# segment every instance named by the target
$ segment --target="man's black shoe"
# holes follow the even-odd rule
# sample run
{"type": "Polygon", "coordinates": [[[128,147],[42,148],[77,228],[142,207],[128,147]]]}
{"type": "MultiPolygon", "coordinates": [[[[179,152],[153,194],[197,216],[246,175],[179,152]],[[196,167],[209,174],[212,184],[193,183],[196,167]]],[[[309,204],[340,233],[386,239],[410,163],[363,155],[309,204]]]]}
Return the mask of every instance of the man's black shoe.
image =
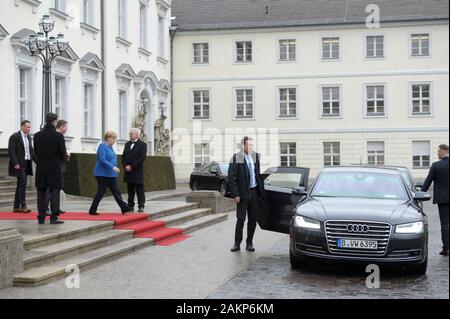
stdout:
{"type": "Polygon", "coordinates": [[[64,222],[65,221],[57,220],[52,220],[54,221],[50,221],[51,226],[52,225],[63,224],[64,222]]]}
{"type": "Polygon", "coordinates": [[[144,212],[144,208],[139,208],[138,211],[139,213],[143,213],[144,212]]]}
{"type": "Polygon", "coordinates": [[[38,220],[38,224],[41,225],[45,224],[45,220],[38,220]]]}
{"type": "Polygon", "coordinates": [[[58,214],[64,214],[67,212],[65,211],[60,210],[59,209],[58,214]]]}
{"type": "Polygon", "coordinates": [[[254,252],[255,250],[255,248],[254,248],[252,243],[248,243],[246,247],[246,250],[250,252],[254,252]]]}
{"type": "Polygon", "coordinates": [[[449,256],[449,250],[447,249],[443,249],[440,253],[440,255],[445,256],[449,256]]]}
{"type": "Polygon", "coordinates": [[[240,250],[240,245],[236,245],[232,247],[231,252],[239,252],[240,250]]]}
{"type": "Polygon", "coordinates": [[[89,215],[96,216],[98,216],[100,214],[96,212],[89,212],[89,215]]]}

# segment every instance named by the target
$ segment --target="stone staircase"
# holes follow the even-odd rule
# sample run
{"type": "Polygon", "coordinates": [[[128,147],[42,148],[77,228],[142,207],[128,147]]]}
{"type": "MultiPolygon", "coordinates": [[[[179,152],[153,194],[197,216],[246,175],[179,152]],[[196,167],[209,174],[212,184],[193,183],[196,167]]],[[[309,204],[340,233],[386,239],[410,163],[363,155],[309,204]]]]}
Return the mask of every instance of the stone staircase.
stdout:
{"type": "MultiPolygon", "coordinates": [[[[137,250],[156,244],[155,238],[135,238],[134,230],[121,229],[115,228],[114,221],[98,222],[85,222],[82,227],[51,233],[44,230],[37,236],[30,237],[24,236],[24,272],[15,276],[14,286],[38,286],[67,276],[69,272],[68,266],[76,265],[83,271],[131,253],[137,250]]],[[[166,227],[174,227],[182,230],[185,235],[200,229],[228,219],[228,214],[214,214],[210,208],[201,208],[195,203],[179,203],[176,207],[157,211],[150,214],[149,221],[164,221],[166,227]]],[[[165,240],[173,236],[168,233],[166,237],[159,237],[158,241],[165,240]]],[[[150,233],[159,229],[145,229],[143,234],[150,233]]]]}
{"type": "MultiPolygon", "coordinates": [[[[16,179],[7,177],[2,177],[0,180],[0,207],[3,207],[11,209],[13,208],[15,192],[17,183],[16,179]]],[[[36,191],[30,189],[32,188],[28,185],[26,196],[27,204],[33,204],[37,202],[37,195],[36,191]]],[[[27,184],[31,184],[31,179],[29,179],[27,184]]]]}

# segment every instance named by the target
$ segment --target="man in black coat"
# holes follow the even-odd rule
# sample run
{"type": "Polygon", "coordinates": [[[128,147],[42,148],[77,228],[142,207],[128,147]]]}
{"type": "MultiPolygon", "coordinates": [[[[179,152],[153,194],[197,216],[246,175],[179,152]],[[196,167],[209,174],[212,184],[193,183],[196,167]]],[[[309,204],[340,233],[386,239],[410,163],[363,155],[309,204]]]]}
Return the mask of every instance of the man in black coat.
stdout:
{"type": "Polygon", "coordinates": [[[44,224],[46,215],[46,193],[49,189],[51,198],[51,211],[50,224],[60,224],[64,222],[58,220],[58,213],[60,209],[60,191],[62,187],[62,177],[61,162],[65,160],[67,154],[63,135],[56,131],[57,115],[53,113],[46,114],[46,124],[43,130],[35,134],[34,139],[35,151],[37,160],[36,173],[36,187],[38,191],[38,209],[39,213],[38,220],[39,224],[44,224]]]}
{"type": "Polygon", "coordinates": [[[130,140],[125,145],[122,157],[122,161],[124,168],[124,182],[127,183],[128,193],[128,204],[131,212],[133,211],[135,206],[134,197],[137,192],[138,204],[138,212],[144,212],[145,202],[146,202],[144,188],[144,162],[147,156],[147,145],[140,140],[141,130],[136,128],[130,129],[130,140]]]}
{"type": "Polygon", "coordinates": [[[449,256],[449,146],[444,144],[439,146],[437,155],[440,161],[433,163],[427,177],[421,190],[425,192],[428,190],[432,182],[434,182],[433,203],[438,205],[441,224],[441,229],[443,245],[443,249],[440,254],[444,256],[449,256]]]}
{"type": "Polygon", "coordinates": [[[24,120],[21,124],[21,130],[18,132],[13,134],[9,139],[8,149],[9,161],[9,175],[17,177],[17,184],[14,202],[14,212],[19,213],[28,213],[32,211],[26,206],[26,197],[27,177],[33,175],[32,163],[35,159],[34,151],[30,135],[31,125],[30,121],[24,120]]]}
{"type": "Polygon", "coordinates": [[[240,251],[240,245],[243,239],[243,230],[246,218],[248,214],[246,250],[251,252],[255,251],[253,244],[253,239],[257,224],[258,198],[265,198],[265,193],[260,171],[260,154],[253,152],[254,143],[252,138],[248,137],[244,137],[241,142],[242,151],[234,155],[230,162],[228,173],[229,185],[229,197],[234,198],[237,205],[237,221],[235,231],[235,243],[231,251],[234,252],[240,251]]]}

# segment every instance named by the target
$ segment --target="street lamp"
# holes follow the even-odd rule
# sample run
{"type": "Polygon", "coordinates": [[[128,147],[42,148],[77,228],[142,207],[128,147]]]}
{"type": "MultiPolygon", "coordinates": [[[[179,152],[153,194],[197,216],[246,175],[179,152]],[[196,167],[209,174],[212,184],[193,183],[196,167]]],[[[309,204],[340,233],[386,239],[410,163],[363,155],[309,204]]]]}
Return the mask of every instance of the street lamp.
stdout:
{"type": "Polygon", "coordinates": [[[42,122],[41,126],[43,127],[46,114],[52,112],[52,104],[51,65],[55,58],[62,55],[67,50],[69,43],[61,32],[56,37],[48,35],[54,30],[55,23],[48,14],[45,14],[39,23],[40,31],[29,35],[28,44],[31,56],[37,57],[42,61],[43,65],[42,105],[42,122]]]}

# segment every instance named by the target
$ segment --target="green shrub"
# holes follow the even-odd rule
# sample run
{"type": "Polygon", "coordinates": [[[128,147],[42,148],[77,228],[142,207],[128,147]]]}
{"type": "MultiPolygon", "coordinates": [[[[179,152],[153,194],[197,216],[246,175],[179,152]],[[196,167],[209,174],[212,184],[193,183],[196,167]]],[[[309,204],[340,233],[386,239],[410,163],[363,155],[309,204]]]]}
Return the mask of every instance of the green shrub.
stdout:
{"type": "MultiPolygon", "coordinates": [[[[72,153],[70,161],[67,166],[67,171],[65,175],[64,190],[66,194],[87,197],[94,197],[97,190],[97,182],[93,174],[96,163],[96,154],[90,154],[72,153]]],[[[148,156],[144,166],[144,186],[146,192],[153,191],[167,190],[176,188],[174,167],[170,157],[166,157],[148,156]]],[[[127,194],[127,188],[125,183],[123,183],[123,168],[121,164],[121,155],[118,155],[118,161],[121,172],[119,178],[119,184],[122,192],[127,194]]],[[[109,190],[105,196],[111,196],[109,190]]]]}

